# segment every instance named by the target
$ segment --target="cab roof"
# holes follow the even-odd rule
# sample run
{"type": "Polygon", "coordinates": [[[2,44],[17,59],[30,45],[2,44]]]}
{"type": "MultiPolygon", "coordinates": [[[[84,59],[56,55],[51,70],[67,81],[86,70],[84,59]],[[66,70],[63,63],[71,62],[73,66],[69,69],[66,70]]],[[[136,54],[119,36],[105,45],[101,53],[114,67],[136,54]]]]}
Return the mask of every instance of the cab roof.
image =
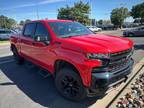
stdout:
{"type": "Polygon", "coordinates": [[[72,20],[34,20],[31,22],[72,22],[72,20]]]}

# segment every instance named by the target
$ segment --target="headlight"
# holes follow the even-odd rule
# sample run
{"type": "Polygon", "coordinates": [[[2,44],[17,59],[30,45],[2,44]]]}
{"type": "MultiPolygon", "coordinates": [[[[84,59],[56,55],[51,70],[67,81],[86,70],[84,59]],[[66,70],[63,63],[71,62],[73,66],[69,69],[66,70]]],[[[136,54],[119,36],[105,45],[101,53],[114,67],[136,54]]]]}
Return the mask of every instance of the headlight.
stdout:
{"type": "Polygon", "coordinates": [[[87,56],[88,59],[106,59],[110,58],[110,55],[108,54],[100,54],[88,53],[87,56]]]}

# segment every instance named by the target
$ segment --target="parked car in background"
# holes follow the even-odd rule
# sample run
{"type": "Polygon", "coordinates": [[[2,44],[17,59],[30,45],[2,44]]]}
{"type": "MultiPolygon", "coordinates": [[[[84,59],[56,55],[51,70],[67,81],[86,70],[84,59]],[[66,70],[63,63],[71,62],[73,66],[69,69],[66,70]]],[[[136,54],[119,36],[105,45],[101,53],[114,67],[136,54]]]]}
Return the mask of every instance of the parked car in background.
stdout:
{"type": "Polygon", "coordinates": [[[94,26],[87,26],[87,29],[88,27],[91,31],[95,32],[102,31],[102,29],[98,27],[94,26]]]}
{"type": "Polygon", "coordinates": [[[109,24],[111,25],[99,25],[97,26],[103,30],[114,30],[118,27],[113,26],[115,25],[109,24]]]}
{"type": "Polygon", "coordinates": [[[144,36],[144,27],[140,27],[135,29],[130,29],[126,30],[123,32],[123,36],[144,36]]]}
{"type": "Polygon", "coordinates": [[[12,31],[18,34],[19,34],[23,31],[20,29],[12,29],[12,31]]]}
{"type": "Polygon", "coordinates": [[[0,40],[8,40],[12,34],[17,33],[12,30],[4,29],[0,29],[0,40]]]}

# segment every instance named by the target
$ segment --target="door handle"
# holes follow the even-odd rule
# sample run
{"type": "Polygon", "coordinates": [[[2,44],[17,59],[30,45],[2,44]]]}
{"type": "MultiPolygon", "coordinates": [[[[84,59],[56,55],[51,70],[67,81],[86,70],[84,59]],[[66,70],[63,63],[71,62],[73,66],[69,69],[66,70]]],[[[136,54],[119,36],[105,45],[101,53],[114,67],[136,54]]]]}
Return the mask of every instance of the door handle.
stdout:
{"type": "Polygon", "coordinates": [[[61,42],[55,41],[54,44],[61,44],[61,42]]]}

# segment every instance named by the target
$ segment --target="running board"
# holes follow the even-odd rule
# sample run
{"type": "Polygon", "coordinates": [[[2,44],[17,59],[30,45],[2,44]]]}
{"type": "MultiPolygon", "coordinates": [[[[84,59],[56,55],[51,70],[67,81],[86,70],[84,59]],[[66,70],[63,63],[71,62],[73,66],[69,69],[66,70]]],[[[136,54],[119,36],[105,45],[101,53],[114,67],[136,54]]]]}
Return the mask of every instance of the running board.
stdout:
{"type": "Polygon", "coordinates": [[[42,68],[36,65],[35,65],[32,63],[28,61],[26,61],[25,66],[26,68],[31,69],[35,69],[36,72],[44,78],[46,78],[50,76],[51,75],[50,72],[49,72],[46,70],[45,70],[42,68]]]}

